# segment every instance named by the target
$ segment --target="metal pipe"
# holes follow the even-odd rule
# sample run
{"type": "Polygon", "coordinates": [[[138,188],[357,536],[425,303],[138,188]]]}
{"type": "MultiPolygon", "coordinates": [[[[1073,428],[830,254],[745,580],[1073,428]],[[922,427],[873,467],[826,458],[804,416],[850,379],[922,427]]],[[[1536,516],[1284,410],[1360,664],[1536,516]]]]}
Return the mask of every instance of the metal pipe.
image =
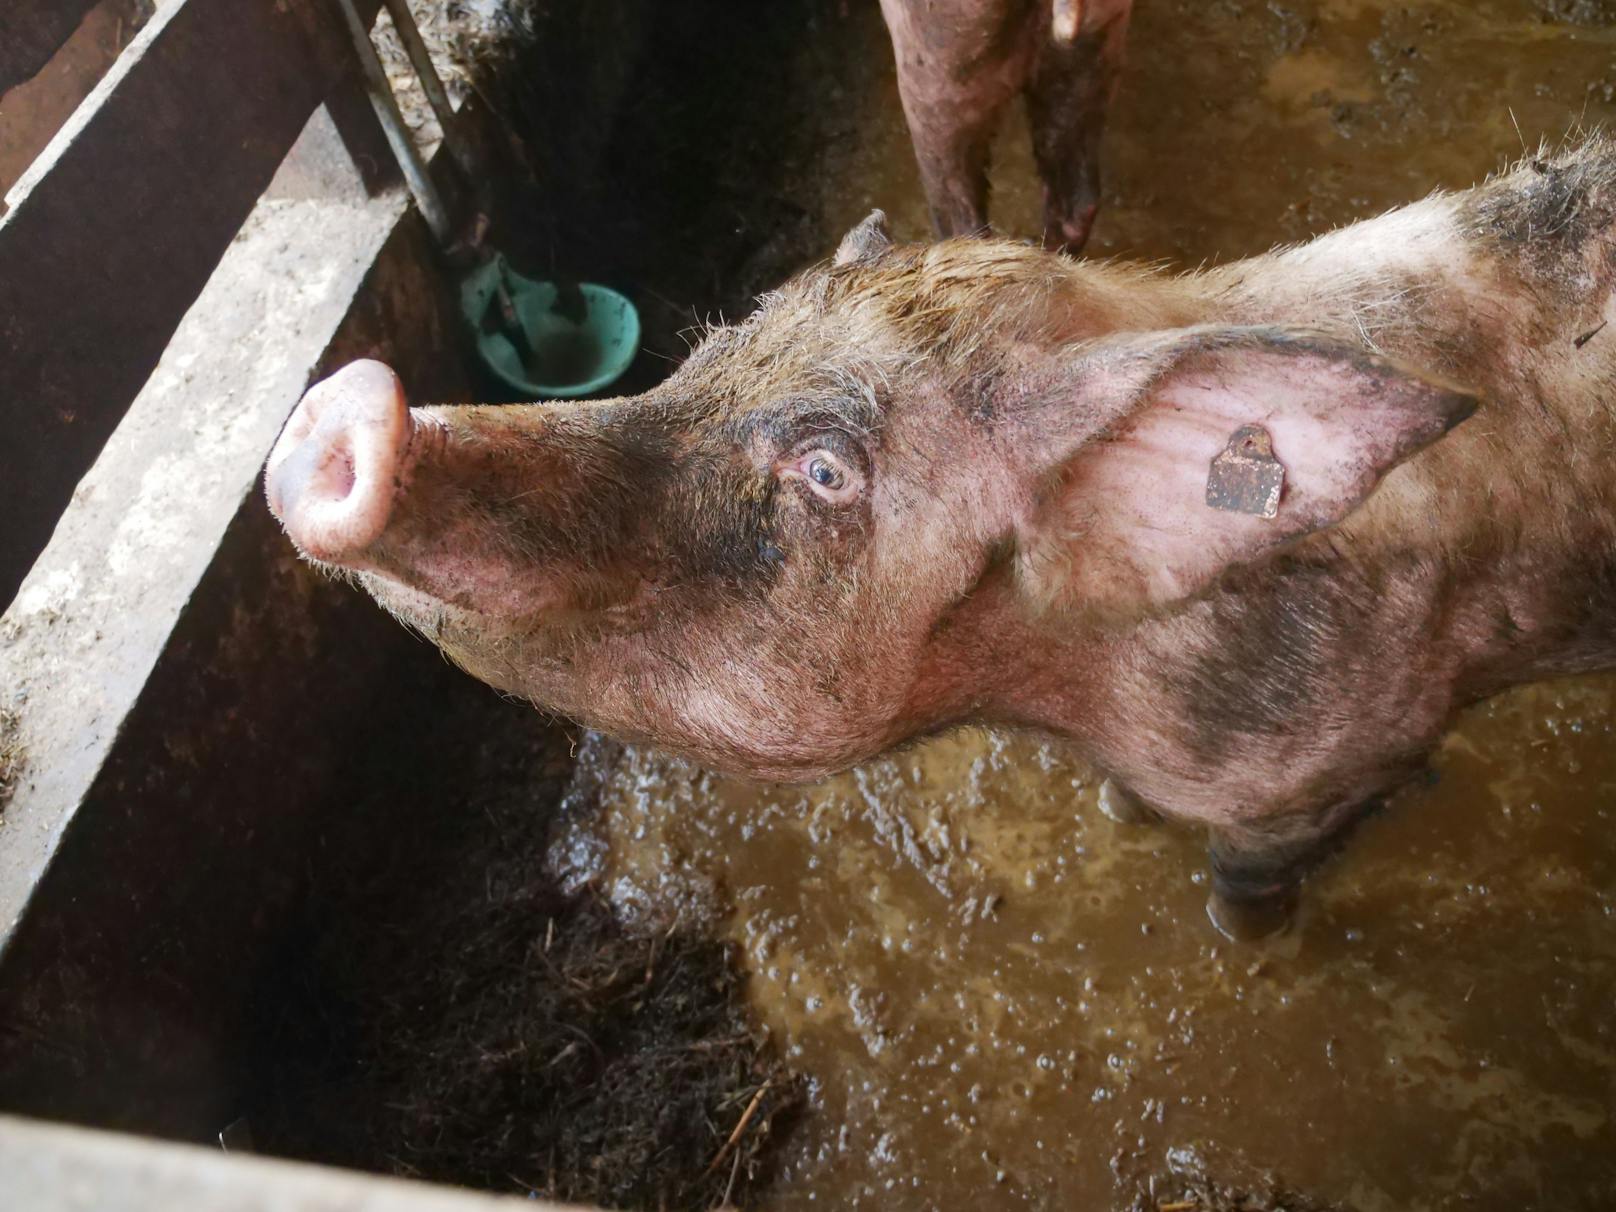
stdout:
{"type": "Polygon", "coordinates": [[[402,44],[438,122],[446,148],[465,174],[469,182],[475,182],[479,175],[478,167],[442,81],[438,74],[406,0],[383,0],[402,44]]]}
{"type": "Polygon", "coordinates": [[[453,235],[447,210],[440,194],[430,178],[426,165],[411,138],[370,37],[351,0],[337,0],[347,22],[359,60],[367,93],[416,204],[441,247],[448,247],[453,235]]]}

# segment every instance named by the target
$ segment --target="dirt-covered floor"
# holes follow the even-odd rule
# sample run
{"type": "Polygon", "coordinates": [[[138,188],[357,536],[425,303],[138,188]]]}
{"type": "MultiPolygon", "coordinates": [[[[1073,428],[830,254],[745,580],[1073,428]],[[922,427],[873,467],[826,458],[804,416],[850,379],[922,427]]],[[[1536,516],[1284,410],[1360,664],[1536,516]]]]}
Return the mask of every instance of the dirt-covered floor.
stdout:
{"type": "MultiPolygon", "coordinates": [[[[538,728],[519,725],[497,778],[482,760],[445,786],[438,811],[484,814],[473,839],[435,850],[430,880],[405,863],[352,902],[342,927],[313,923],[307,950],[370,948],[328,1045],[326,1125],[368,1117],[364,1145],[329,1150],[372,1165],[623,1204],[708,1206],[728,1193],[748,1207],[1111,1208],[1601,1209],[1616,1206],[1616,680],[1592,678],[1518,692],[1470,713],[1441,752],[1431,782],[1407,792],[1311,884],[1297,929],[1264,947],[1229,947],[1204,922],[1205,860],[1188,831],[1118,827],[1095,810],[1095,777],[1056,748],[1029,738],[961,734],[807,789],[758,787],[585,737],[572,775],[531,751],[538,728]],[[592,1099],[592,1133],[619,1092],[639,1100],[636,1148],[566,1136],[569,1098],[592,1099]],[[553,931],[580,920],[623,959],[557,961],[553,931]],[[546,884],[546,862],[627,924],[622,938],[595,901],[562,902],[546,884]],[[647,1148],[663,1101],[689,1131],[647,1148]],[[549,820],[547,782],[571,778],[560,820],[549,820]],[[731,1039],[727,1068],[680,1069],[731,1039]],[[568,1178],[594,1157],[612,1174],[592,1188],[568,1178]],[[646,1185],[637,1176],[677,1154],[683,1166],[646,1185]],[[699,1005],[680,998],[701,985],[722,995],[699,1005]],[[542,1011],[542,1046],[524,1023],[542,1011]],[[355,1056],[374,1081],[354,1085],[355,1056]]],[[[1106,202],[1089,252],[1192,266],[1297,240],[1439,188],[1468,185],[1523,151],[1616,114],[1616,6],[1589,0],[1138,0],[1127,72],[1106,143],[1106,202]]],[[[696,320],[731,316],[879,204],[904,238],[924,236],[924,211],[874,0],[781,0],[745,8],[695,0],[658,7],[584,177],[553,177],[546,205],[513,240],[528,258],[630,289],[646,311],[649,349],[632,382],[654,380],[696,320]]],[[[1011,122],[996,155],[994,219],[1009,234],[1037,237],[1038,195],[1022,128],[1011,122]]],[[[513,118],[554,103],[555,74],[538,70],[490,98],[513,118]]],[[[491,720],[523,708],[479,700],[491,720]]]]}

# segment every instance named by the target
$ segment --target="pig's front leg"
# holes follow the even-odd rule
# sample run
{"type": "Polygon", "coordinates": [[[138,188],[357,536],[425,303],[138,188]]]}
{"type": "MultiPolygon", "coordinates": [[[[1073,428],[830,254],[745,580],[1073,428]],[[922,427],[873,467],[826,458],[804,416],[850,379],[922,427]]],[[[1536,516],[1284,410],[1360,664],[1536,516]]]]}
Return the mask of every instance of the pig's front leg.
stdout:
{"type": "Polygon", "coordinates": [[[1108,0],[1085,6],[1082,30],[1069,44],[1053,38],[1042,44],[1026,95],[1033,148],[1044,189],[1044,244],[1048,247],[1077,254],[1087,241],[1100,201],[1100,145],[1106,117],[1118,78],[1132,0],[1108,0]]]}
{"type": "Polygon", "coordinates": [[[1358,823],[1381,805],[1379,800],[1287,822],[1281,828],[1270,831],[1232,827],[1214,830],[1209,849],[1212,889],[1207,902],[1207,914],[1213,926],[1226,937],[1237,942],[1255,941],[1284,930],[1294,918],[1303,880],[1337,850],[1358,823]]]}
{"type": "Polygon", "coordinates": [[[984,233],[987,227],[987,167],[990,145],[998,115],[996,110],[988,121],[980,115],[964,114],[943,117],[935,108],[925,117],[911,121],[912,139],[933,226],[938,237],[947,238],[984,233]]]}

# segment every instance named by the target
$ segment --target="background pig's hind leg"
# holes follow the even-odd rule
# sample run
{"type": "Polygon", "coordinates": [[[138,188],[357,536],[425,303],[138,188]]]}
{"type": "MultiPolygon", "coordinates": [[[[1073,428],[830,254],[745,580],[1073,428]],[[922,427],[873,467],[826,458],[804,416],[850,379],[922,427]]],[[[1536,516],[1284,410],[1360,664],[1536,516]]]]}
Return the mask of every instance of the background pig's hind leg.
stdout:
{"type": "Polygon", "coordinates": [[[1049,10],[1024,0],[882,0],[881,7],[892,37],[900,95],[935,230],[941,238],[978,234],[986,228],[989,186],[987,172],[993,138],[1005,107],[1026,89],[1033,66],[1037,38],[1047,38],[1049,10]]]}
{"type": "Polygon", "coordinates": [[[988,187],[987,172],[991,143],[999,115],[998,108],[986,113],[950,112],[947,107],[936,107],[919,122],[910,122],[915,153],[935,232],[941,238],[972,235],[985,230],[987,223],[988,187]]]}
{"type": "Polygon", "coordinates": [[[1077,254],[1087,241],[1100,201],[1100,147],[1106,115],[1118,76],[1127,25],[1126,11],[1106,26],[1083,34],[1069,47],[1050,42],[1041,48],[1027,94],[1033,151],[1043,185],[1045,218],[1044,245],[1077,254]]]}

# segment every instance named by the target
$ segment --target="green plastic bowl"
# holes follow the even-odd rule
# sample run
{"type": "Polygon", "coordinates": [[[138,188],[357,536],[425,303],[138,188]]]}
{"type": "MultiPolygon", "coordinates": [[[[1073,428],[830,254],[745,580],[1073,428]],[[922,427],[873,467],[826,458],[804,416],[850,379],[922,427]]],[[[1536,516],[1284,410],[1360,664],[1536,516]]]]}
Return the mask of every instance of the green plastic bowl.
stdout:
{"type": "Polygon", "coordinates": [[[500,379],[518,391],[542,398],[581,397],[606,388],[623,374],[638,352],[641,329],[638,313],[630,300],[612,289],[592,283],[580,283],[584,315],[576,321],[556,309],[560,291],[552,282],[531,280],[513,272],[501,257],[495,256],[462,283],[462,308],[476,335],[480,358],[500,379]],[[533,355],[527,359],[509,335],[484,323],[502,280],[533,355]]]}

